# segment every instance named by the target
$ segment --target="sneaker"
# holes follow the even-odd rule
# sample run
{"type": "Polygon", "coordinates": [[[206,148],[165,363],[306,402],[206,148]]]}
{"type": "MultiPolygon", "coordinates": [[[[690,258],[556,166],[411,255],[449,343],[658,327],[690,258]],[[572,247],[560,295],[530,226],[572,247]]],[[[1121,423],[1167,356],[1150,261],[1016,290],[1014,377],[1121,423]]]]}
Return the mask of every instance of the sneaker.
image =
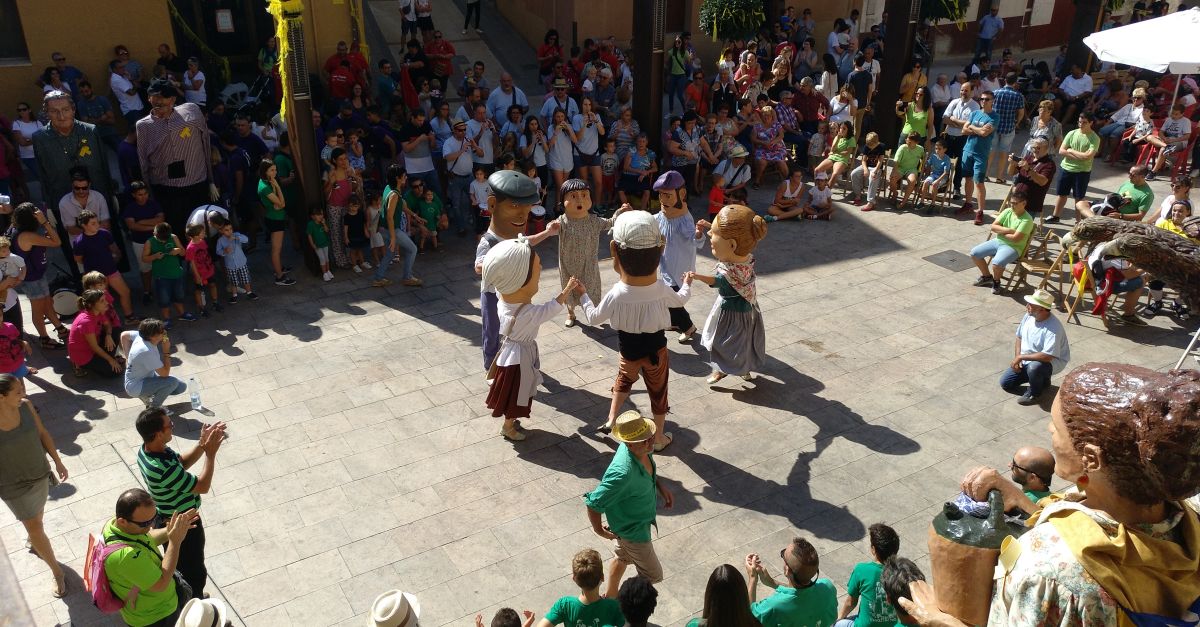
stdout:
{"type": "Polygon", "coordinates": [[[1027,392],[1016,400],[1019,405],[1026,406],[1036,405],[1038,402],[1038,397],[1031,395],[1027,392]]]}
{"type": "Polygon", "coordinates": [[[461,32],[462,35],[466,35],[468,31],[465,29],[464,28],[461,32]]]}
{"type": "Polygon", "coordinates": [[[249,291],[248,291],[246,295],[247,299],[251,301],[256,301],[260,298],[259,297],[255,292],[249,291]]]}
{"type": "Polygon", "coordinates": [[[1060,217],[1052,215],[1044,218],[1044,223],[1049,224],[1056,224],[1060,222],[1060,217]]]}
{"type": "Polygon", "coordinates": [[[421,279],[414,277],[400,281],[402,285],[412,287],[419,287],[423,285],[423,281],[421,279]]]}
{"type": "Polygon", "coordinates": [[[973,223],[976,225],[982,225],[984,216],[982,209],[976,209],[973,223]]]}
{"type": "Polygon", "coordinates": [[[768,223],[772,222],[776,222],[778,219],[778,217],[773,215],[767,214],[769,215],[764,216],[764,221],[768,222],[768,223]]]}
{"type": "Polygon", "coordinates": [[[391,279],[383,278],[372,281],[371,286],[374,287],[384,287],[391,284],[391,279]]]}
{"type": "MultiPolygon", "coordinates": [[[[1163,304],[1161,300],[1151,301],[1151,303],[1142,309],[1142,315],[1147,318],[1153,318],[1160,312],[1163,307],[1163,304]]],[[[1180,306],[1177,302],[1176,307],[1180,306]]]]}
{"type": "Polygon", "coordinates": [[[190,312],[186,312],[180,316],[180,320],[191,322],[197,321],[199,318],[194,314],[190,312]]]}
{"type": "Polygon", "coordinates": [[[296,280],[284,274],[276,277],[274,281],[276,285],[287,286],[291,286],[296,284],[296,280]]]}
{"type": "Polygon", "coordinates": [[[994,283],[992,287],[992,295],[1004,295],[1005,291],[1002,286],[998,283],[994,283]]]}
{"type": "Polygon", "coordinates": [[[334,277],[334,276],[331,272],[327,271],[322,275],[323,281],[327,282],[331,281],[334,277]]]}
{"type": "Polygon", "coordinates": [[[483,34],[483,30],[478,28],[476,28],[475,31],[478,35],[482,35],[483,34]]]}
{"type": "Polygon", "coordinates": [[[369,262],[365,261],[364,261],[359,265],[365,270],[369,270],[373,268],[373,267],[369,262]]]}
{"type": "Polygon", "coordinates": [[[1188,306],[1180,302],[1176,301],[1172,307],[1173,312],[1175,313],[1180,320],[1187,320],[1190,316],[1190,310],[1188,306]]]}
{"type": "Polygon", "coordinates": [[[237,304],[238,300],[238,296],[235,294],[229,297],[228,302],[231,306],[237,304]]]}
{"type": "Polygon", "coordinates": [[[1157,174],[1154,172],[1150,172],[1145,176],[1146,181],[1153,181],[1157,179],[1157,174]]]}
{"type": "Polygon", "coordinates": [[[993,277],[986,275],[982,275],[978,278],[977,278],[973,284],[973,286],[980,287],[987,287],[993,285],[993,277]]]}
{"type": "Polygon", "coordinates": [[[363,270],[363,269],[360,265],[356,264],[352,267],[352,268],[355,273],[358,274],[362,274],[363,270]]]}

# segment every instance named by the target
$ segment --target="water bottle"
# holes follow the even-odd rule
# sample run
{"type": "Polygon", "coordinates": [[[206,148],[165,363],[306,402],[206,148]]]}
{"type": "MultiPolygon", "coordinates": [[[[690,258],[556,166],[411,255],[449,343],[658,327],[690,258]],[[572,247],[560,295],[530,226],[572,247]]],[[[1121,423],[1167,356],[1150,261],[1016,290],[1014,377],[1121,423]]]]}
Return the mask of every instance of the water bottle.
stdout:
{"type": "Polygon", "coordinates": [[[198,380],[194,376],[189,378],[188,385],[190,393],[190,400],[192,409],[198,411],[202,408],[201,398],[200,396],[198,380]]]}

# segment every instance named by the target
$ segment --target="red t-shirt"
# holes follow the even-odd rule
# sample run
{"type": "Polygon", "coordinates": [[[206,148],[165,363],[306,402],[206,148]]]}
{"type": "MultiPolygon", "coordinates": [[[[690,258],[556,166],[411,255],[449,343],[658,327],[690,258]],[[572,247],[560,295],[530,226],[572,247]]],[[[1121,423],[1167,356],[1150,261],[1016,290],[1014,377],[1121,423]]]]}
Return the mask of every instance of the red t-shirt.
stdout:
{"type": "Polygon", "coordinates": [[[98,343],[102,343],[102,322],[103,316],[96,316],[85,310],[81,310],[74,319],[70,328],[67,350],[69,359],[74,366],[83,367],[96,357],[86,339],[86,334],[94,334],[98,343]]]}
{"type": "Polygon", "coordinates": [[[331,96],[336,99],[341,100],[350,98],[352,94],[352,88],[356,81],[352,70],[346,67],[338,66],[331,74],[329,82],[329,88],[331,96]]]}
{"type": "Polygon", "coordinates": [[[536,55],[540,58],[548,56],[552,54],[557,54],[558,60],[552,59],[541,63],[540,66],[541,73],[548,74],[553,70],[555,63],[563,58],[563,49],[561,45],[547,44],[543,44],[538,47],[536,55]]]}
{"type": "Polygon", "coordinates": [[[685,92],[686,102],[696,102],[696,112],[702,119],[706,117],[709,109],[709,104],[706,99],[709,93],[707,86],[702,85],[698,87],[694,82],[686,87],[685,92]]]}
{"type": "Polygon", "coordinates": [[[0,327],[0,372],[7,373],[12,373],[19,369],[25,360],[24,347],[19,329],[11,323],[5,322],[0,327]]]}
{"type": "Polygon", "coordinates": [[[192,241],[187,244],[185,255],[185,259],[193,264],[196,274],[200,277],[202,285],[206,285],[215,273],[215,267],[207,247],[207,243],[203,241],[192,241]]]}
{"type": "MultiPolygon", "coordinates": [[[[454,69],[452,59],[438,59],[432,58],[432,55],[455,55],[456,51],[452,43],[444,39],[430,41],[425,48],[425,52],[430,58],[433,74],[439,77],[445,77],[451,75],[454,69]]],[[[446,87],[444,80],[443,87],[446,87]]]]}
{"type": "Polygon", "coordinates": [[[341,61],[345,60],[350,61],[352,67],[354,65],[354,61],[347,55],[340,55],[335,53],[324,62],[323,68],[326,73],[332,75],[335,70],[337,70],[340,65],[341,61]]]}

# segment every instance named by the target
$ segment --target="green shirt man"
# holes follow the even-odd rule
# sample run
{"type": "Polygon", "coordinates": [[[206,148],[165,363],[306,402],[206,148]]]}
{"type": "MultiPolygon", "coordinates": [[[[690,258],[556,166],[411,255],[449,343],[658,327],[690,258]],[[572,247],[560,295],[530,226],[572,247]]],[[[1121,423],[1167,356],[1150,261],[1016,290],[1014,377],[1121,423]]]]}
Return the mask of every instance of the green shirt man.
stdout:
{"type": "Polygon", "coordinates": [[[837,592],[831,580],[827,578],[822,578],[805,588],[794,588],[782,585],[775,587],[775,594],[751,604],[751,612],[759,620],[763,627],[831,627],[837,618],[837,592]]]}
{"type": "Polygon", "coordinates": [[[1139,176],[1140,184],[1129,181],[1125,182],[1116,192],[1130,201],[1117,209],[1121,215],[1139,215],[1144,216],[1153,206],[1154,194],[1149,185],[1145,184],[1144,173],[1139,176]]]}

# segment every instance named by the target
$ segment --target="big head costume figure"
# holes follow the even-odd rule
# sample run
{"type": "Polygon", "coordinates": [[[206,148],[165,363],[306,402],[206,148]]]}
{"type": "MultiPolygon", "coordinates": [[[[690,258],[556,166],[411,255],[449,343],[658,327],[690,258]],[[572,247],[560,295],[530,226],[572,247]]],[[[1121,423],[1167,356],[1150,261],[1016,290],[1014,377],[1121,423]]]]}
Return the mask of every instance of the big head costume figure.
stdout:
{"type": "MultiPolygon", "coordinates": [[[[660,272],[665,283],[673,289],[679,290],[684,275],[696,269],[696,251],[703,245],[705,229],[711,225],[705,220],[694,221],[689,211],[687,203],[687,193],[683,176],[678,171],[670,170],[661,174],[652,186],[659,196],[661,211],[655,217],[665,244],[660,264],[660,272]]],[[[679,331],[678,342],[683,343],[690,341],[696,329],[686,309],[682,306],[670,308],[672,327],[679,331]]]]}
{"type": "Polygon", "coordinates": [[[701,343],[709,352],[713,371],[707,381],[711,385],[731,373],[750,380],[752,371],[760,369],[765,359],[765,330],[756,298],[756,278],[752,253],[766,233],[766,222],[752,210],[742,205],[727,205],[715,216],[710,233],[711,251],[718,260],[716,276],[695,275],[696,279],[718,289],[719,296],[716,300],[704,327],[701,343]]]}
{"type": "MultiPolygon", "coordinates": [[[[598,259],[598,248],[601,235],[612,228],[615,219],[631,207],[627,204],[622,205],[611,218],[604,218],[591,213],[592,201],[590,190],[585,182],[579,179],[568,179],[561,185],[558,196],[562,206],[562,216],[556,221],[560,227],[558,254],[559,262],[560,285],[565,288],[570,278],[577,278],[586,288],[586,292],[593,303],[598,303],[603,290],[598,259]]],[[[580,303],[580,297],[572,293],[567,300],[568,313],[567,328],[575,324],[574,308],[580,303]]]]}

